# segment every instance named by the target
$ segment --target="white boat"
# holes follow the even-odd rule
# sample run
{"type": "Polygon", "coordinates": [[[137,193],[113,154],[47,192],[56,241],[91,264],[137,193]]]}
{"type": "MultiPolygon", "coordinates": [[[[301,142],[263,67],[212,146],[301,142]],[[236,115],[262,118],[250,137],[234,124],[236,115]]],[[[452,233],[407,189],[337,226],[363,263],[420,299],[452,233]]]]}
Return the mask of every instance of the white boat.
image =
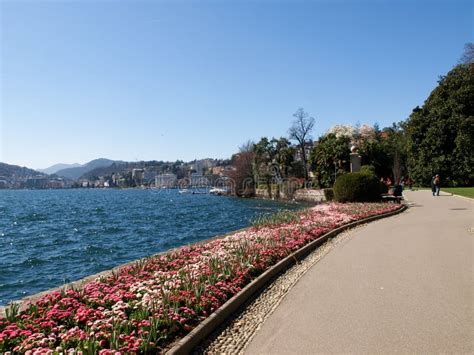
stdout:
{"type": "Polygon", "coordinates": [[[178,193],[183,194],[191,194],[192,192],[188,189],[182,189],[178,191],[180,192],[178,193]]]}
{"type": "Polygon", "coordinates": [[[223,188],[215,188],[217,187],[213,188],[209,191],[210,194],[217,195],[224,195],[228,194],[228,190],[223,188]]]}

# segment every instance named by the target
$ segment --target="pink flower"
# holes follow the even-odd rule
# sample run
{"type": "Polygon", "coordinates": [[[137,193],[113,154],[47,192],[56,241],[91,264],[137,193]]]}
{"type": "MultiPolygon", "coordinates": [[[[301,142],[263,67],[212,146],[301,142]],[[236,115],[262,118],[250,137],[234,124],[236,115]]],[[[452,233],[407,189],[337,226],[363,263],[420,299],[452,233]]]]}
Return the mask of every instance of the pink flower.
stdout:
{"type": "Polygon", "coordinates": [[[294,221],[248,229],[224,238],[186,247],[123,267],[109,276],[99,278],[87,284],[81,291],[71,290],[47,294],[34,305],[20,314],[18,323],[0,319],[0,354],[13,350],[19,353],[41,354],[50,353],[61,344],[71,354],[78,346],[79,342],[90,342],[101,348],[99,354],[137,353],[144,346],[157,352],[166,344],[159,337],[144,345],[142,335],[145,339],[152,334],[164,335],[171,340],[188,332],[258,275],[294,251],[334,228],[359,219],[395,210],[401,206],[395,205],[358,203],[354,204],[344,204],[331,203],[316,206],[301,212],[294,221]]]}

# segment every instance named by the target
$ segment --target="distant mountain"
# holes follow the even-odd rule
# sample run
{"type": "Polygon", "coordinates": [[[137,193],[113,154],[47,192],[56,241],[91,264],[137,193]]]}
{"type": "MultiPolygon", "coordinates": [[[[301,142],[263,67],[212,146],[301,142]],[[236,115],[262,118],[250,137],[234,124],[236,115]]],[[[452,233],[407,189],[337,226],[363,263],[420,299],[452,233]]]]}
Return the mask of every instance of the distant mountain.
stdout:
{"type": "Polygon", "coordinates": [[[40,176],[45,176],[45,174],[35,170],[24,167],[21,167],[16,165],[12,165],[0,162],[0,177],[2,177],[12,179],[21,179],[29,177],[40,176]]]}
{"type": "Polygon", "coordinates": [[[83,175],[92,170],[102,167],[107,167],[118,161],[101,158],[102,159],[96,159],[78,167],[75,167],[63,169],[56,172],[56,175],[64,177],[75,180],[79,179],[83,175]]]}
{"type": "Polygon", "coordinates": [[[62,170],[66,169],[71,168],[81,167],[82,165],[77,163],[73,164],[69,164],[59,163],[44,169],[38,169],[38,171],[47,174],[54,174],[59,171],[62,170]]]}

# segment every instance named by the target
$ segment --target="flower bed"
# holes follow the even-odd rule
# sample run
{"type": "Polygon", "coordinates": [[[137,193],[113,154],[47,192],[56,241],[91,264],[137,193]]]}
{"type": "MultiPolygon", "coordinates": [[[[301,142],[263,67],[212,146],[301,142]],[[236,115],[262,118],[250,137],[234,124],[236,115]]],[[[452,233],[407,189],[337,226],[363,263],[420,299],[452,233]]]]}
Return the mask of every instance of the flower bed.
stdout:
{"type": "Polygon", "coordinates": [[[256,221],[253,227],[226,237],[178,249],[166,254],[145,259],[124,267],[106,277],[101,277],[87,284],[80,290],[71,289],[49,293],[20,313],[14,306],[8,310],[6,318],[0,319],[0,353],[7,351],[39,353],[57,352],[114,354],[120,353],[155,353],[161,351],[177,338],[182,337],[239,291],[253,279],[280,260],[309,242],[333,229],[350,222],[396,210],[400,205],[374,203],[332,204],[321,205],[298,212],[282,213],[256,221]]]}

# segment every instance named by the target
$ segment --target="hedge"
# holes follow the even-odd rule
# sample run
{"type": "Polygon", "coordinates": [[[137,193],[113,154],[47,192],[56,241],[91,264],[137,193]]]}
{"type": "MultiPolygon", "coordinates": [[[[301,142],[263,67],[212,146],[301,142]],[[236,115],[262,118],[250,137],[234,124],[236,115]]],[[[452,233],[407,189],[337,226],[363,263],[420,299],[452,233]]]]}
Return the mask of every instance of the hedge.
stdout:
{"type": "Polygon", "coordinates": [[[366,202],[381,201],[382,185],[375,175],[364,173],[348,173],[338,177],[334,185],[334,200],[340,202],[366,202]]]}

